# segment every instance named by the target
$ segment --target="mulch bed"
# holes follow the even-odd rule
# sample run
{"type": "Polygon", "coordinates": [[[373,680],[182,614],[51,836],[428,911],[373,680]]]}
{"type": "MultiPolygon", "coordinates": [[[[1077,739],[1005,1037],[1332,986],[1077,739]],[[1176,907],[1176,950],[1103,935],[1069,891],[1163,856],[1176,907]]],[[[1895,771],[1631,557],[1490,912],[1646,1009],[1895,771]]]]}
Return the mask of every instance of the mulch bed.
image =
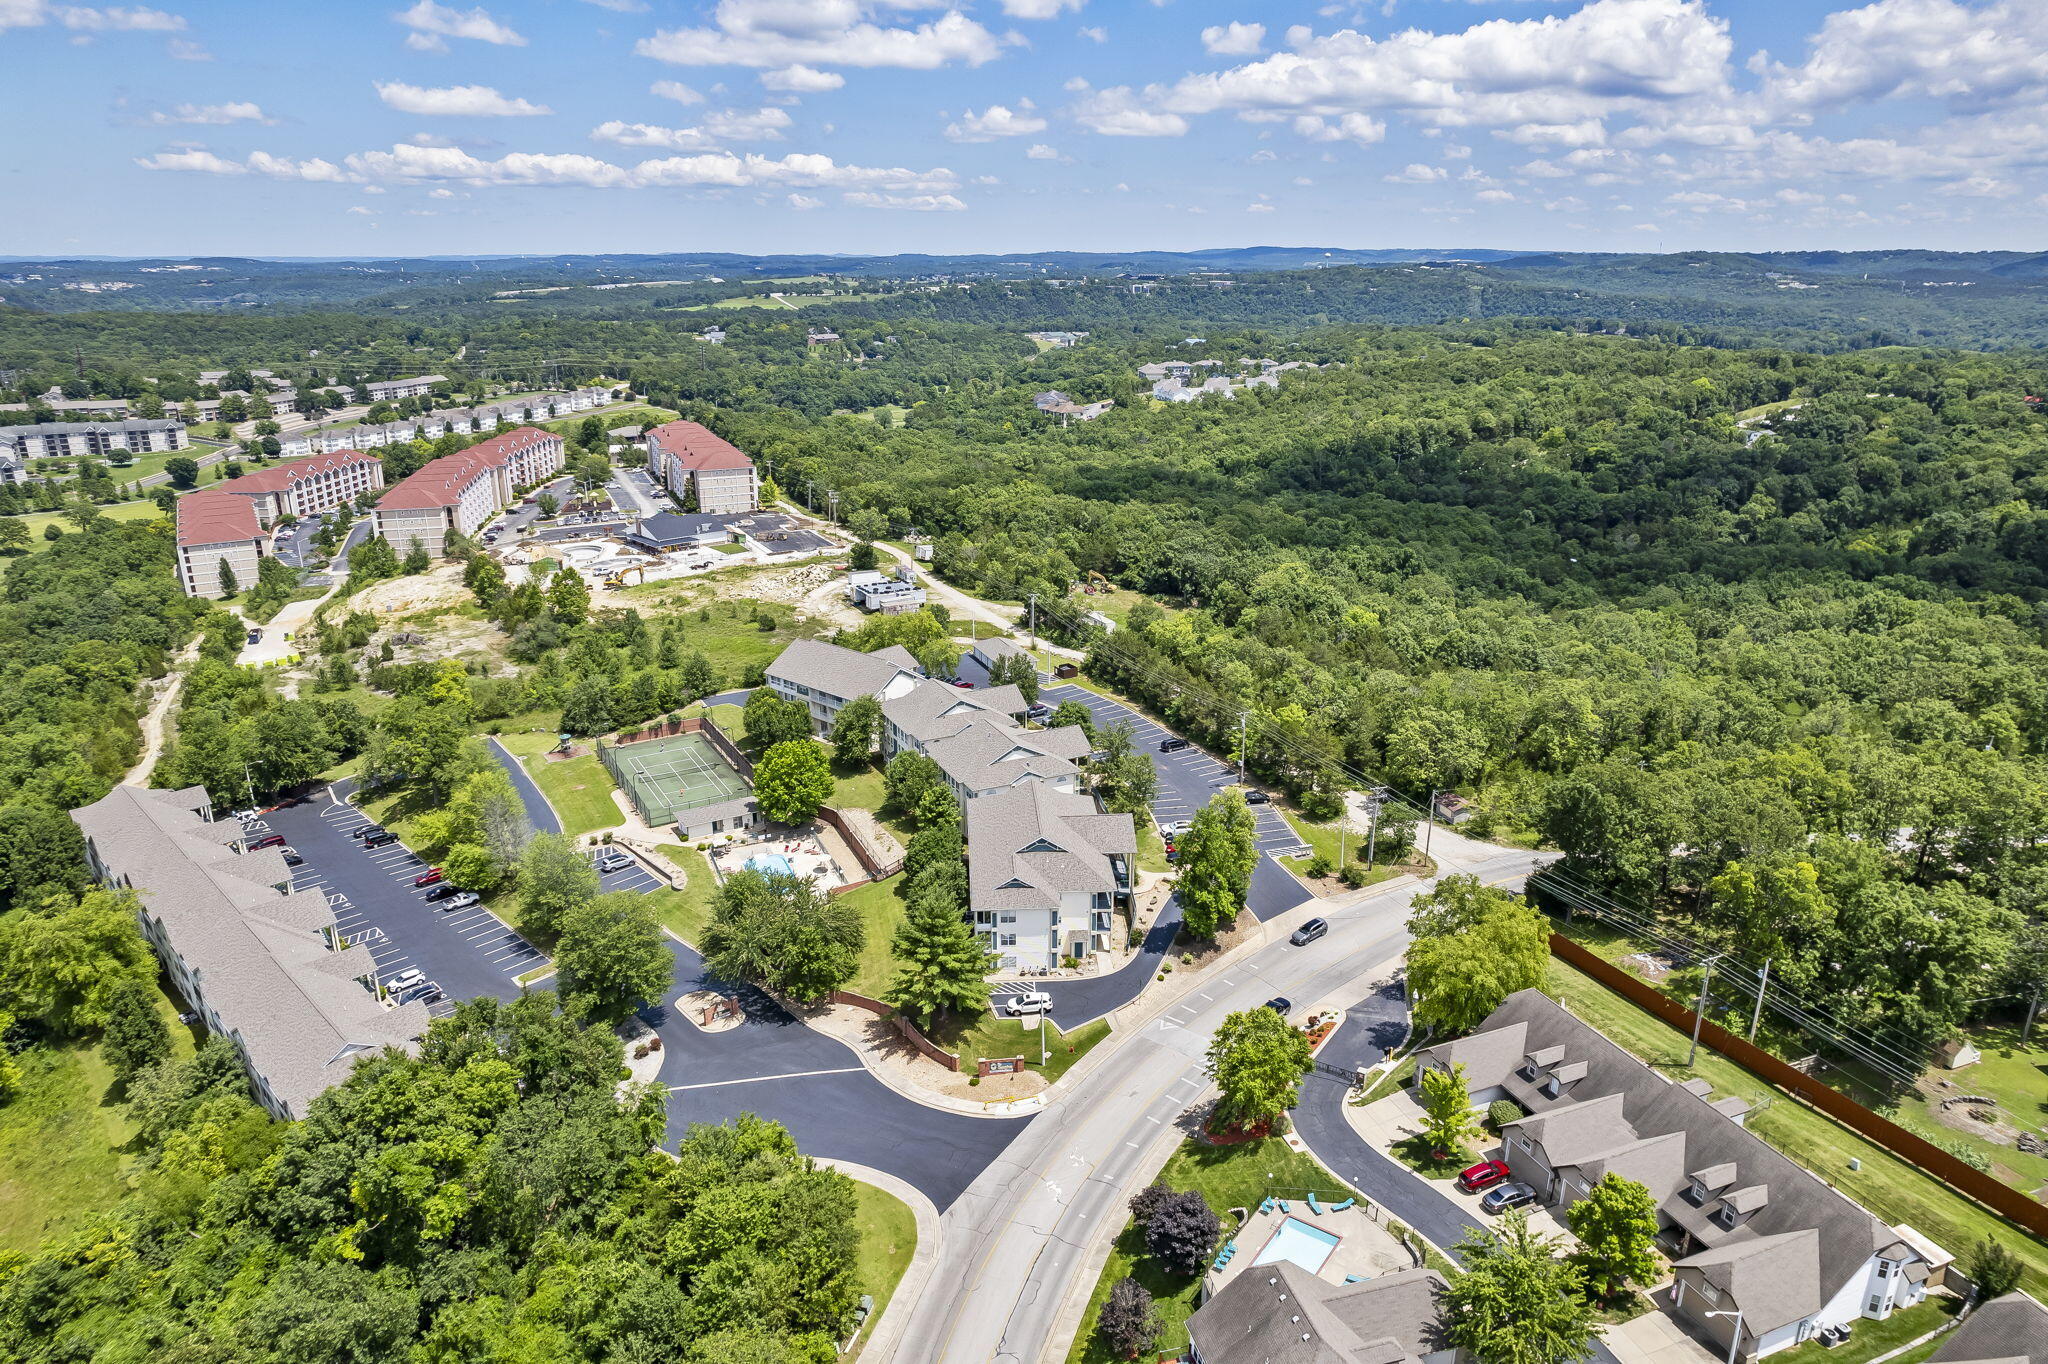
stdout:
{"type": "Polygon", "coordinates": [[[1237,1123],[1219,1132],[1213,1130],[1205,1123],[1201,1129],[1201,1138],[1207,1144],[1213,1146],[1231,1146],[1261,1140],[1274,1134],[1274,1122],[1267,1120],[1249,1127],[1237,1123]]]}

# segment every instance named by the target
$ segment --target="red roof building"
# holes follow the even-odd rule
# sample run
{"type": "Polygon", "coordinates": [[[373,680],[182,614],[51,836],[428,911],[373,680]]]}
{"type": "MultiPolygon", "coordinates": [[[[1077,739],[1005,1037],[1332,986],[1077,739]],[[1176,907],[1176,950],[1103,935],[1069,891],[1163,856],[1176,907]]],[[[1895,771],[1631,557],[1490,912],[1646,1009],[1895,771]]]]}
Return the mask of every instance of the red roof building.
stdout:
{"type": "Polygon", "coordinates": [[[376,511],[377,531],[403,556],[415,540],[435,556],[442,554],[450,529],[470,536],[513,499],[518,490],[537,484],[559,471],[565,458],[562,437],[534,427],[521,427],[432,461],[393,487],[381,498],[376,511]]]}
{"type": "Polygon", "coordinates": [[[256,583],[259,562],[266,552],[267,541],[251,499],[219,491],[195,491],[176,500],[177,564],[181,587],[188,596],[218,599],[224,595],[221,568],[225,563],[238,591],[256,583]]]}
{"type": "Polygon", "coordinates": [[[364,494],[384,487],[382,460],[361,451],[350,449],[282,463],[220,483],[217,490],[252,499],[259,522],[267,528],[285,516],[302,517],[347,505],[364,494]]]}
{"type": "Polygon", "coordinates": [[[676,420],[650,429],[646,434],[650,474],[683,503],[686,509],[705,514],[743,514],[759,507],[759,479],[751,457],[698,422],[676,420]]]}

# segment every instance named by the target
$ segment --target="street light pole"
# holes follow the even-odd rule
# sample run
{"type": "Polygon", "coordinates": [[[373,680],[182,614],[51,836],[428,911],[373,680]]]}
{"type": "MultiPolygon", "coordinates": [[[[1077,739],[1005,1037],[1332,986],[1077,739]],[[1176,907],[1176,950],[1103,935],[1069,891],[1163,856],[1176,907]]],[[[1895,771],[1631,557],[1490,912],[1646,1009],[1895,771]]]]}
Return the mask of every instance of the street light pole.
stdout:
{"type": "Polygon", "coordinates": [[[1699,999],[1695,1012],[1695,1023],[1692,1033],[1691,1044],[1686,1065],[1691,1069],[1695,1060],[1704,1018],[1704,1010],[1706,1006],[1713,964],[1725,954],[1715,953],[1706,958],[1703,964],[1703,975],[1699,999]]]}
{"type": "Polygon", "coordinates": [[[1373,870],[1376,856],[1377,834],[1377,825],[1381,810],[1381,803],[1376,797],[1369,800],[1368,854],[1366,863],[1367,871],[1373,870]]]}

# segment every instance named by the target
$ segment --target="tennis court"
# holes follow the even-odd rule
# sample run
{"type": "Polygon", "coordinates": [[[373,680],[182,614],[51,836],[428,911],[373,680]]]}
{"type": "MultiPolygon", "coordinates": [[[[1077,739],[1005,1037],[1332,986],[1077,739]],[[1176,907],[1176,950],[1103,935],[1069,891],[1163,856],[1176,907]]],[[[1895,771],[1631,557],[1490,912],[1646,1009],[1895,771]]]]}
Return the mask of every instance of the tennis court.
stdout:
{"type": "Polygon", "coordinates": [[[598,744],[599,756],[649,826],[675,822],[678,813],[749,796],[750,784],[721,754],[709,739],[699,733],[682,733],[620,746],[598,744]]]}

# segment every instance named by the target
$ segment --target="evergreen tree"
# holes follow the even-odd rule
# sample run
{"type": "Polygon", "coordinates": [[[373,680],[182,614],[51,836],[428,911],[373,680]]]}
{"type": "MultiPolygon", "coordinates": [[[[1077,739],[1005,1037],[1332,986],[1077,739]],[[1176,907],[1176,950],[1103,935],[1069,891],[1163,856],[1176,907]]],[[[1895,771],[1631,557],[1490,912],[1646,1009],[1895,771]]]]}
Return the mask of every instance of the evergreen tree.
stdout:
{"type": "Polygon", "coordinates": [[[401,574],[409,576],[427,572],[432,566],[431,559],[422,543],[415,537],[411,539],[408,552],[401,566],[401,574]]]}
{"type": "Polygon", "coordinates": [[[218,585],[222,599],[231,599],[237,595],[239,588],[236,576],[229,561],[224,556],[218,562],[218,585]]]}
{"type": "Polygon", "coordinates": [[[167,1060],[171,1053],[171,1037],[157,1006],[158,992],[153,982],[137,976],[122,979],[109,994],[103,1037],[103,1055],[119,1080],[125,1083],[145,1068],[167,1060]]]}
{"type": "Polygon", "coordinates": [[[961,915],[960,903],[946,883],[936,880],[913,895],[891,945],[899,968],[884,999],[926,1029],[942,1011],[970,1018],[988,1010],[990,991],[986,977],[995,960],[961,915]]]}

